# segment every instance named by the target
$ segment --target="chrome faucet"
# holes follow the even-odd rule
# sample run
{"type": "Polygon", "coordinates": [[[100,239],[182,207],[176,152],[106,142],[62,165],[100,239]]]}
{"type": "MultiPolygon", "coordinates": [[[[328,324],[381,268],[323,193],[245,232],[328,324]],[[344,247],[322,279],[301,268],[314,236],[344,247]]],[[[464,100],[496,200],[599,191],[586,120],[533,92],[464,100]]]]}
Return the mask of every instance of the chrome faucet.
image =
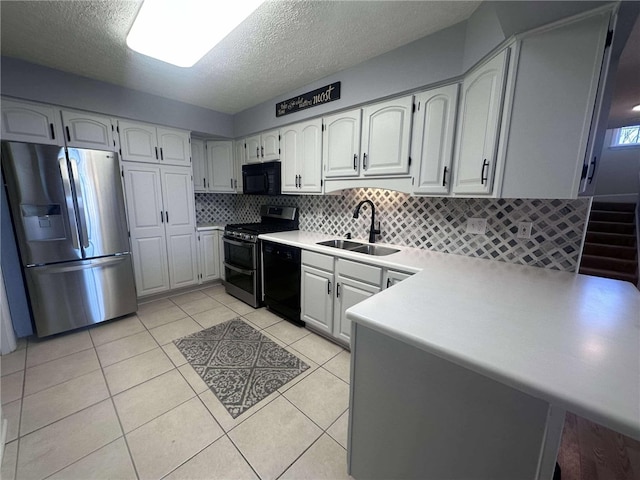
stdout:
{"type": "Polygon", "coordinates": [[[360,202],[355,209],[353,216],[353,218],[359,218],[360,210],[363,204],[368,203],[371,207],[371,224],[369,232],[369,243],[375,243],[375,235],[381,233],[380,229],[375,229],[375,206],[371,200],[366,199],[360,202]]]}

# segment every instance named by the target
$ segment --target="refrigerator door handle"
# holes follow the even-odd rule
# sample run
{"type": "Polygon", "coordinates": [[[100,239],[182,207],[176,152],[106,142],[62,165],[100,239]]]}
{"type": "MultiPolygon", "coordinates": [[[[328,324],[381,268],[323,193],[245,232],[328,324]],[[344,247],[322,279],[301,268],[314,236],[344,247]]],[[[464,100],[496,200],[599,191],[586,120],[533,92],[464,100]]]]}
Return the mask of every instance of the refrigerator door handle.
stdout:
{"type": "Polygon", "coordinates": [[[89,241],[87,227],[87,217],[85,211],[84,203],[79,173],[76,158],[70,158],[71,169],[78,209],[80,230],[81,236],[81,243],[84,248],[89,248],[89,241]]]}
{"type": "Polygon", "coordinates": [[[71,272],[104,266],[115,265],[127,260],[128,255],[124,254],[125,255],[118,255],[88,260],[82,260],[58,264],[49,265],[36,268],[45,269],[51,273],[64,273],[71,272]]]}
{"type": "Polygon", "coordinates": [[[80,249],[78,230],[74,204],[73,203],[73,198],[71,190],[70,179],[66,161],[66,157],[59,157],[59,167],[61,175],[67,210],[72,243],[75,249],[80,249]]]}

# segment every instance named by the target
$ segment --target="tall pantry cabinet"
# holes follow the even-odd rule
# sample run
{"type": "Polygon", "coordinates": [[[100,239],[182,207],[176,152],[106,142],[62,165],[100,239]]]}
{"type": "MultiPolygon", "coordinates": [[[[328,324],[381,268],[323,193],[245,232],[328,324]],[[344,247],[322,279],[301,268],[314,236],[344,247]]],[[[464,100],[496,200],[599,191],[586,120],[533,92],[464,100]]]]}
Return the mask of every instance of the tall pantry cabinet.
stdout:
{"type": "Polygon", "coordinates": [[[197,252],[194,198],[190,169],[174,166],[156,166],[145,164],[123,162],[123,171],[135,275],[138,296],[143,296],[198,283],[197,252]]]}
{"type": "Polygon", "coordinates": [[[138,296],[145,296],[198,283],[198,261],[194,193],[190,152],[185,152],[185,146],[189,144],[189,133],[137,123],[130,125],[120,120],[119,127],[123,151],[122,158],[123,178],[137,292],[138,296]],[[130,155],[134,151],[141,155],[130,155]],[[134,157],[137,161],[130,161],[134,157]]]}

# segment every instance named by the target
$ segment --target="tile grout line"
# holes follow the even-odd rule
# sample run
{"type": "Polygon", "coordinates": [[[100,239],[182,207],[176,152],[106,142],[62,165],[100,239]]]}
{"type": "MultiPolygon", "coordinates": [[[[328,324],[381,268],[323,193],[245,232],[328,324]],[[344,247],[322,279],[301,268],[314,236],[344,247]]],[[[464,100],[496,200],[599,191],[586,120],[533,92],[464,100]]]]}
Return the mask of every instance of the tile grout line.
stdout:
{"type": "MultiPolygon", "coordinates": [[[[247,459],[228,434],[241,424],[253,416],[253,414],[245,420],[230,428],[228,432],[223,428],[220,425],[215,417],[212,413],[204,403],[200,396],[202,394],[198,394],[195,389],[188,380],[183,373],[179,369],[178,365],[176,365],[170,357],[168,357],[173,367],[170,371],[176,369],[181,376],[186,382],[189,386],[194,394],[198,399],[216,423],[222,430],[222,435],[212,442],[197,452],[197,453],[190,457],[173,470],[172,472],[192,459],[193,458],[224,436],[227,437],[234,447],[239,452],[241,456],[254,472],[259,478],[259,476],[255,470],[248,461],[247,459]]],[[[109,397],[107,398],[111,399],[111,402],[119,422],[120,427],[123,434],[122,437],[118,437],[115,441],[120,438],[124,437],[127,448],[129,455],[130,460],[139,479],[139,477],[136,466],[131,453],[121,421],[114,402],[114,395],[113,395],[106,379],[106,375],[104,374],[104,370],[105,366],[103,366],[102,361],[97,354],[97,348],[94,342],[94,339],[89,332],[89,336],[94,350],[98,360],[99,365],[99,369],[102,374],[106,384],[109,397]]],[[[318,425],[295,405],[285,397],[285,399],[299,411],[308,419],[322,431],[319,437],[306,449],[284,470],[285,471],[303,455],[310,447],[316,443],[319,438],[321,438],[322,434],[326,433],[331,439],[335,441],[339,444],[327,431],[332,426],[336,423],[341,416],[348,410],[348,408],[343,411],[325,430],[318,425]]],[[[234,311],[235,314],[244,321],[248,322],[248,323],[259,331],[264,333],[268,333],[272,335],[270,332],[265,332],[266,329],[271,327],[279,323],[284,320],[280,320],[272,324],[265,327],[261,327],[258,325],[253,323],[249,320],[244,317],[247,313],[243,314],[234,311]]],[[[288,343],[285,341],[274,335],[275,338],[284,345],[293,349],[293,350],[306,358],[305,354],[295,349],[292,345],[297,342],[301,340],[309,335],[314,332],[307,329],[307,333],[303,336],[293,341],[288,343]]],[[[149,328],[139,317],[137,317],[144,329],[140,331],[115,339],[100,345],[100,346],[109,344],[110,343],[137,335],[146,331],[146,332],[151,333],[149,328]]],[[[319,366],[316,368],[323,368],[324,371],[327,372],[345,383],[347,383],[339,377],[332,372],[323,367],[334,358],[342,353],[346,349],[341,348],[341,350],[320,364],[316,364],[319,366]]],[[[167,299],[181,310],[188,316],[184,318],[189,318],[198,324],[201,328],[208,328],[201,324],[185,311],[169,297],[167,299]]],[[[27,353],[25,353],[25,368],[23,374],[23,395],[21,399],[21,411],[22,409],[22,402],[24,398],[24,380],[26,376],[26,357],[27,353]]],[[[166,356],[168,356],[162,345],[158,341],[155,337],[151,334],[151,336],[156,344],[166,356]]],[[[152,377],[137,385],[131,387],[118,393],[122,393],[130,389],[145,383],[153,379],[158,377],[160,375],[155,375],[157,376],[152,377]]],[[[138,356],[148,352],[156,348],[155,346],[153,349],[132,356],[110,365],[109,366],[117,364],[130,358],[134,358],[138,356]]],[[[165,412],[157,416],[132,430],[134,431],[143,426],[154,420],[160,416],[169,412],[165,412]]],[[[189,401],[195,397],[192,397],[177,405],[172,407],[169,411],[170,411],[189,401]]],[[[280,396],[284,397],[284,394],[276,390],[274,391],[278,394],[269,403],[275,400],[280,396]]],[[[218,302],[223,306],[233,311],[232,309],[222,302],[218,302]]],[[[96,404],[93,404],[73,413],[77,413],[96,404]]],[[[72,464],[77,462],[94,452],[92,452],[79,459],[72,463],[72,464]]],[[[219,301],[209,295],[205,293],[204,295],[217,301],[219,301]]],[[[177,319],[166,323],[168,324],[183,319],[177,319]]],[[[73,353],[78,353],[81,351],[88,350],[87,348],[73,353]]],[[[16,476],[17,474],[17,459],[16,461],[16,476]]],[[[207,310],[201,312],[197,312],[197,314],[206,312],[207,310]]],[[[18,441],[22,437],[18,434],[18,441]]],[[[37,365],[41,365],[49,362],[44,362],[37,365]]],[[[29,343],[27,343],[26,349],[28,349],[29,343]]],[[[60,359],[69,355],[63,355],[60,359]]],[[[308,359],[316,363],[316,362],[310,358],[308,359]]],[[[99,370],[97,369],[91,371],[93,372],[99,370]]],[[[173,342],[167,342],[167,345],[173,342]]],[[[49,361],[57,360],[58,358],[54,359],[49,361]]],[[[88,372],[82,375],[85,375],[91,372],[88,372]]],[[[61,419],[49,424],[55,423],[61,419]]],[[[68,465],[62,468],[66,468],[70,465],[68,465]]],[[[188,361],[185,365],[189,365],[188,361]]],[[[161,375],[168,372],[163,372],[161,375]]],[[[17,446],[19,447],[20,441],[17,446]]],[[[56,474],[55,472],[50,475],[56,474]]],[[[193,291],[199,291],[198,289],[193,291]]],[[[153,301],[161,300],[157,299],[153,301]]],[[[213,308],[208,310],[214,310],[213,308]]],[[[169,475],[171,472],[170,472],[166,475],[169,475]]],[[[65,383],[64,381],[60,384],[65,383]]],[[[284,472],[279,475],[281,476],[284,472]]],[[[210,286],[206,288],[211,288],[210,286]]],[[[100,401],[107,400],[104,399],[100,401]]],[[[113,443],[113,441],[108,443],[113,443]]],[[[255,311],[259,309],[253,310],[255,311]]],[[[103,448],[103,446],[99,448],[103,448]]],[[[252,313],[254,312],[247,312],[252,313]]],[[[206,391],[201,393],[207,392],[206,391]]]]}
{"type": "Polygon", "coordinates": [[[140,480],[140,476],[138,472],[137,467],[133,458],[120,417],[114,401],[111,389],[108,382],[103,368],[94,343],[93,338],[90,334],[91,341],[94,346],[94,349],[96,349],[96,353],[106,387],[109,394],[109,399],[117,419],[123,438],[126,446],[130,461],[137,479],[140,480]]]}
{"type": "MultiPolygon", "coordinates": [[[[24,392],[26,384],[26,380],[27,360],[28,350],[30,342],[27,340],[25,347],[25,360],[23,374],[22,390],[21,394],[20,403],[20,413],[18,421],[18,428],[16,442],[17,440],[16,449],[16,454],[14,470],[14,479],[17,480],[18,476],[17,475],[19,460],[21,440],[20,432],[22,420],[22,413],[24,396],[24,392]]],[[[4,460],[4,454],[3,457],[4,460]]]]}
{"type": "MultiPolygon", "coordinates": [[[[223,437],[227,438],[249,467],[255,473],[258,478],[261,478],[244,455],[229,436],[228,433],[215,417],[200,396],[189,382],[176,365],[176,368],[196,394],[196,396],[202,405],[222,431],[222,435],[209,444],[192,456],[187,459],[173,470],[163,477],[164,478],[174,472],[183,465],[189,462],[203,451],[218,441],[223,437]]],[[[244,420],[230,429],[229,431],[231,431],[250,417],[244,420]]],[[[187,360],[186,366],[187,365],[191,366],[187,360]]],[[[243,315],[238,317],[244,319],[243,315]]],[[[207,384],[208,390],[210,389],[207,384]]]]}

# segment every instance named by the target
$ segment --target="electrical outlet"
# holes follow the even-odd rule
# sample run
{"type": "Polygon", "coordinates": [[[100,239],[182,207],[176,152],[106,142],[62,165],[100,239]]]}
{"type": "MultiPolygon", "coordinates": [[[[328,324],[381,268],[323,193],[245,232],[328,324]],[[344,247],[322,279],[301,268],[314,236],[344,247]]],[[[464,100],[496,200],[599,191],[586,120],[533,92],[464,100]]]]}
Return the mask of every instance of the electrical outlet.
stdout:
{"type": "Polygon", "coordinates": [[[483,218],[468,218],[466,225],[466,233],[475,234],[484,234],[486,231],[486,225],[487,221],[483,218]]]}
{"type": "Polygon", "coordinates": [[[532,222],[519,222],[518,225],[517,237],[520,238],[524,239],[528,239],[531,237],[532,227],[532,222]]]}

